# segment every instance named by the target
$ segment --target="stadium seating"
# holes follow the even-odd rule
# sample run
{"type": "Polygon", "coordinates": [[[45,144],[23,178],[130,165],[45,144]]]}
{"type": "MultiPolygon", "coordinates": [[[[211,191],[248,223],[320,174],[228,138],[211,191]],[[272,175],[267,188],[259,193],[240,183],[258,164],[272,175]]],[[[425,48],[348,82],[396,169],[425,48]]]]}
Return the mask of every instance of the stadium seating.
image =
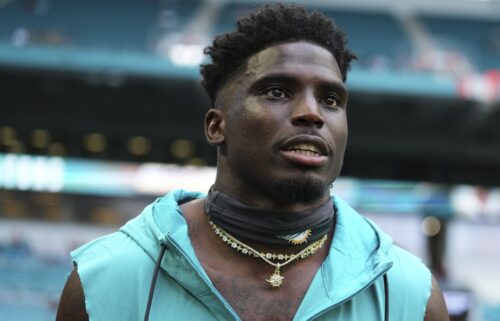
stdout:
{"type": "Polygon", "coordinates": [[[492,20],[468,18],[422,15],[418,17],[432,37],[436,40],[437,44],[448,49],[453,49],[464,53],[471,59],[478,71],[485,71],[491,69],[500,69],[500,20],[492,20]]]}

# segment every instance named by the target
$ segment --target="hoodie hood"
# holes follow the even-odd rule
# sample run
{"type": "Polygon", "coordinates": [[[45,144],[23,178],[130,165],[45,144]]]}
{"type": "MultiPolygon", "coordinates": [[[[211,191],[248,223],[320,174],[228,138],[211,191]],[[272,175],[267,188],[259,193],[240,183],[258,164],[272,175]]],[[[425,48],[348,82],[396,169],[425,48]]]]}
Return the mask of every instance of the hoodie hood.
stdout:
{"type": "Polygon", "coordinates": [[[364,278],[370,278],[378,274],[392,264],[388,255],[393,243],[392,239],[386,234],[381,231],[373,222],[357,213],[344,201],[338,197],[334,197],[334,204],[337,210],[335,233],[328,258],[336,268],[331,274],[324,276],[328,279],[334,280],[338,288],[342,280],[350,279],[348,285],[353,286],[352,279],[356,279],[361,284],[365,282],[364,278]],[[343,269],[337,268],[339,266],[343,267],[343,269]]]}
{"type": "MultiPolygon", "coordinates": [[[[333,195],[332,203],[336,210],[336,222],[334,236],[328,256],[316,275],[296,315],[297,320],[308,319],[322,310],[330,308],[345,301],[369,286],[390,269],[392,263],[388,253],[392,246],[392,239],[381,231],[375,224],[360,215],[339,197],[333,195]]],[[[156,262],[162,244],[166,244],[169,248],[161,264],[162,268],[185,288],[198,297],[206,295],[207,291],[217,292],[203,269],[196,256],[188,236],[188,228],[179,205],[198,198],[204,197],[204,194],[176,190],[157,200],[145,209],[142,214],[119,229],[128,235],[156,262]]],[[[228,309],[228,305],[218,293],[219,298],[228,309]]]]}
{"type": "Polygon", "coordinates": [[[162,243],[168,246],[172,239],[179,241],[180,247],[195,255],[188,237],[188,228],[180,206],[182,204],[205,196],[204,194],[196,192],[189,192],[182,190],[174,190],[168,194],[155,200],[154,202],[145,208],[141,214],[119,229],[128,235],[156,262],[160,249],[162,243]]]}

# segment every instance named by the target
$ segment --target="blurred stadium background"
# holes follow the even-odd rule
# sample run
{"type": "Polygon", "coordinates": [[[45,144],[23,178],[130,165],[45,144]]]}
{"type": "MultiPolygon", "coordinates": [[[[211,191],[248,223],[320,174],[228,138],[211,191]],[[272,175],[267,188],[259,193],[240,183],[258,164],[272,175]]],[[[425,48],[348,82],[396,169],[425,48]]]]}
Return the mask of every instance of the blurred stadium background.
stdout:
{"type": "MultiPolygon", "coordinates": [[[[257,1],[183,0],[0,0],[0,320],[53,320],[66,275],[72,269],[67,253],[82,243],[116,229],[156,197],[176,188],[206,191],[214,179],[215,151],[203,141],[202,120],[209,103],[199,84],[198,65],[204,60],[202,50],[214,35],[232,29],[234,19],[261,2],[257,1]]],[[[332,190],[383,227],[399,244],[422,257],[439,278],[453,320],[498,321],[500,317],[500,1],[488,0],[467,1],[461,0],[333,0],[294,1],[325,12],[348,32],[351,47],[359,55],[348,78],[350,138],[344,169],[332,190]]]]}

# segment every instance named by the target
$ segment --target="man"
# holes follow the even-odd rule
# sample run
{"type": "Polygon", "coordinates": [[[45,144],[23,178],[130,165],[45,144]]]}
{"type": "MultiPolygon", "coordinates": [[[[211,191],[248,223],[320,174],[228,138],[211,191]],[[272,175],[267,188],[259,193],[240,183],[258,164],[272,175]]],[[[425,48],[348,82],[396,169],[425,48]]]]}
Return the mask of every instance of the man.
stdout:
{"type": "Polygon", "coordinates": [[[206,49],[213,63],[202,66],[203,83],[213,103],[204,120],[207,141],[218,149],[216,182],[206,197],[198,193],[175,191],[159,199],[117,232],[83,246],[72,253],[75,266],[62,293],[57,320],[245,320],[388,320],[399,321],[426,320],[449,320],[441,293],[427,268],[415,257],[392,244],[391,239],[337,197],[330,198],[329,187],[340,173],[347,139],[346,105],[348,96],[344,83],[353,55],[346,47],[345,35],[324,15],[293,6],[268,5],[239,20],[237,31],[216,38],[212,46],[206,49]]]}

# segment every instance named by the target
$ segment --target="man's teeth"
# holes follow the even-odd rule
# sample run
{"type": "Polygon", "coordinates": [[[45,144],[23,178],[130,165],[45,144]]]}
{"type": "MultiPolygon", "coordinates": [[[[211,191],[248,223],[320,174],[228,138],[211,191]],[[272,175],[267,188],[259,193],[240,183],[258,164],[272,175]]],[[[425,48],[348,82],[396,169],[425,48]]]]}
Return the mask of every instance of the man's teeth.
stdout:
{"type": "Polygon", "coordinates": [[[290,150],[293,152],[302,154],[308,156],[320,156],[320,154],[315,152],[304,150],[290,150]]]}
{"type": "Polygon", "coordinates": [[[309,156],[317,156],[321,155],[321,153],[318,149],[318,148],[313,145],[307,144],[300,144],[298,145],[293,146],[288,150],[295,152],[303,154],[309,156]]]}

